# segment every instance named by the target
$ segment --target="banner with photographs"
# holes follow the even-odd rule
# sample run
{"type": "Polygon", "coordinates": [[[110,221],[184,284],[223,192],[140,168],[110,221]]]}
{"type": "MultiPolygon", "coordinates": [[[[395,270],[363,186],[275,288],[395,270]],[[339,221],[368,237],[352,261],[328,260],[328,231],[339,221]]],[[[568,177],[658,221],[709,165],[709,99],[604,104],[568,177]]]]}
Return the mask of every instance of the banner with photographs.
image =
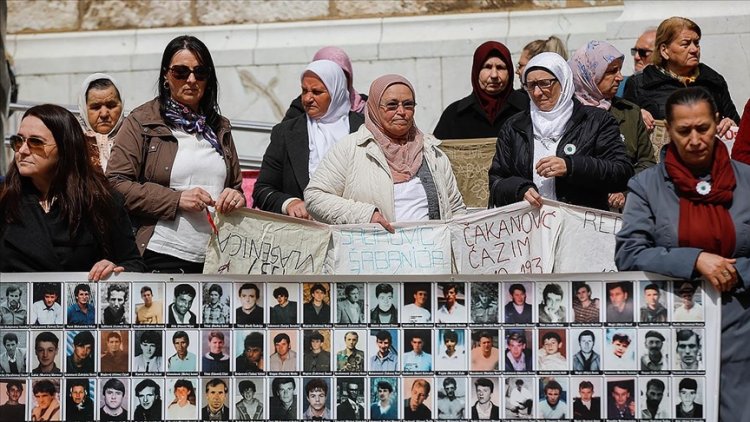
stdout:
{"type": "Polygon", "coordinates": [[[714,290],[697,281],[673,280],[651,274],[629,273],[468,276],[454,275],[412,276],[274,276],[121,274],[101,283],[89,283],[84,273],[0,274],[0,421],[42,420],[359,420],[592,420],[665,419],[715,421],[718,414],[720,298],[714,290]]]}

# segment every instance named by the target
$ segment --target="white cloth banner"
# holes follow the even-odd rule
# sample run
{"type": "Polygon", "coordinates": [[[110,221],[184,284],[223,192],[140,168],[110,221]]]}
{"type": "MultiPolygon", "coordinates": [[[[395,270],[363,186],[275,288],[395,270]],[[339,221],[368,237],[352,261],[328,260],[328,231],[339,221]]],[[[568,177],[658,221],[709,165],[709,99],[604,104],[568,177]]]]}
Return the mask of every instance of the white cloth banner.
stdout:
{"type": "Polygon", "coordinates": [[[551,240],[558,230],[559,220],[559,211],[556,207],[534,208],[525,201],[503,207],[492,209],[453,218],[450,223],[457,272],[461,274],[517,274],[548,273],[552,272],[553,251],[551,247],[551,240]]]}
{"type": "Polygon", "coordinates": [[[208,246],[204,268],[204,274],[226,273],[231,274],[322,274],[327,249],[330,237],[330,229],[327,225],[251,209],[241,209],[226,215],[215,214],[215,222],[219,233],[212,236],[208,246]]]}
{"type": "Polygon", "coordinates": [[[621,229],[622,219],[620,214],[588,208],[566,205],[559,203],[553,205],[545,203],[542,209],[555,207],[561,221],[559,233],[555,237],[553,247],[555,251],[553,273],[608,272],[618,271],[614,262],[615,246],[615,234],[621,229]]]}
{"type": "Polygon", "coordinates": [[[347,225],[331,226],[332,242],[333,247],[329,254],[327,269],[331,274],[347,274],[351,275],[368,274],[390,275],[451,274],[451,245],[448,225],[442,220],[432,222],[408,223],[394,223],[395,233],[391,234],[377,224],[347,225]]]}

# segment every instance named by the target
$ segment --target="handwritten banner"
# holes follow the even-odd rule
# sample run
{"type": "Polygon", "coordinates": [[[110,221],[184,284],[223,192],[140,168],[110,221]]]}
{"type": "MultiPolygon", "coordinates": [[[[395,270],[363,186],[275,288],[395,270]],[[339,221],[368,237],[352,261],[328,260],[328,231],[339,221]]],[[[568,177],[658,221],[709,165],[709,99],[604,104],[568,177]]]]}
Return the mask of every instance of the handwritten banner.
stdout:
{"type": "Polygon", "coordinates": [[[555,251],[553,272],[558,273],[591,272],[610,272],[617,271],[614,260],[615,246],[615,234],[622,228],[622,219],[620,214],[588,208],[560,204],[552,205],[545,204],[542,209],[555,207],[561,220],[559,235],[555,236],[555,241],[553,246],[555,251]]]}
{"type": "Polygon", "coordinates": [[[469,274],[512,274],[551,273],[553,252],[550,247],[550,239],[557,232],[559,221],[557,208],[534,208],[524,201],[504,207],[479,212],[455,218],[450,222],[454,253],[458,273],[469,274]]]}
{"type": "Polygon", "coordinates": [[[446,224],[442,222],[431,222],[394,224],[395,233],[391,234],[376,224],[331,226],[333,250],[329,254],[328,271],[333,274],[349,274],[353,275],[366,274],[399,275],[430,274],[451,274],[451,250],[450,233],[446,224]]]}
{"type": "Polygon", "coordinates": [[[329,226],[322,224],[250,209],[241,209],[226,215],[217,214],[214,218],[219,233],[212,236],[208,246],[204,270],[204,274],[226,273],[231,274],[322,274],[330,233],[329,226]]]}

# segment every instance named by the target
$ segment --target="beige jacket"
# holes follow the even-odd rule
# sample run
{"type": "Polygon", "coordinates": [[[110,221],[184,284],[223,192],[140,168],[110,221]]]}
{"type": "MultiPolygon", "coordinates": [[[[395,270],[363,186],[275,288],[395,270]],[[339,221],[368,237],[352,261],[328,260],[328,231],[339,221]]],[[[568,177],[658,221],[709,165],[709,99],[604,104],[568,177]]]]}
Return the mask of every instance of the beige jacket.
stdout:
{"type": "MultiPolygon", "coordinates": [[[[328,153],[319,166],[304,192],[304,197],[308,211],[316,220],[330,224],[354,224],[369,223],[376,207],[388,221],[394,221],[395,215],[393,180],[385,157],[370,131],[363,124],[357,132],[351,134],[339,141],[328,153]]],[[[440,141],[431,135],[424,134],[424,159],[428,166],[433,178],[437,193],[441,219],[446,220],[457,214],[465,213],[466,209],[448,158],[438,147],[440,141]]]]}

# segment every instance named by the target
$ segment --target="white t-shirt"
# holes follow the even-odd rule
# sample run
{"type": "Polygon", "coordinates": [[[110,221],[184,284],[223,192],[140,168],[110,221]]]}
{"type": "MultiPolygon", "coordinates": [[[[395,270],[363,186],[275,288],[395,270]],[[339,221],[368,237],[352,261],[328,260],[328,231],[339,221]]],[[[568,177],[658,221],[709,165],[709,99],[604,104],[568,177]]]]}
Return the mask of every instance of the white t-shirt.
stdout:
{"type": "Polygon", "coordinates": [[[411,180],[393,185],[394,189],[395,221],[399,222],[412,221],[422,221],[429,220],[429,212],[426,192],[422,183],[419,177],[413,177],[411,180]]]}
{"type": "MultiPolygon", "coordinates": [[[[223,190],[226,178],[226,167],[223,159],[216,151],[210,143],[204,140],[201,134],[189,134],[179,130],[172,131],[178,143],[178,148],[172,169],[169,187],[177,191],[186,191],[196,187],[200,187],[210,194],[212,199],[216,201],[223,190]]],[[[204,262],[206,249],[211,233],[211,229],[205,211],[195,212],[186,212],[178,210],[174,220],[159,220],[155,227],[154,233],[149,242],[147,249],[160,253],[170,255],[191,262],[204,262]]],[[[213,211],[212,207],[208,208],[213,211]]]]}
{"type": "Polygon", "coordinates": [[[534,136],[533,152],[534,150],[534,158],[532,164],[533,183],[539,188],[539,194],[544,198],[556,200],[555,181],[555,177],[543,177],[537,174],[536,169],[537,163],[542,159],[547,157],[556,156],[556,152],[559,141],[552,143],[548,141],[546,143],[534,136]]]}

